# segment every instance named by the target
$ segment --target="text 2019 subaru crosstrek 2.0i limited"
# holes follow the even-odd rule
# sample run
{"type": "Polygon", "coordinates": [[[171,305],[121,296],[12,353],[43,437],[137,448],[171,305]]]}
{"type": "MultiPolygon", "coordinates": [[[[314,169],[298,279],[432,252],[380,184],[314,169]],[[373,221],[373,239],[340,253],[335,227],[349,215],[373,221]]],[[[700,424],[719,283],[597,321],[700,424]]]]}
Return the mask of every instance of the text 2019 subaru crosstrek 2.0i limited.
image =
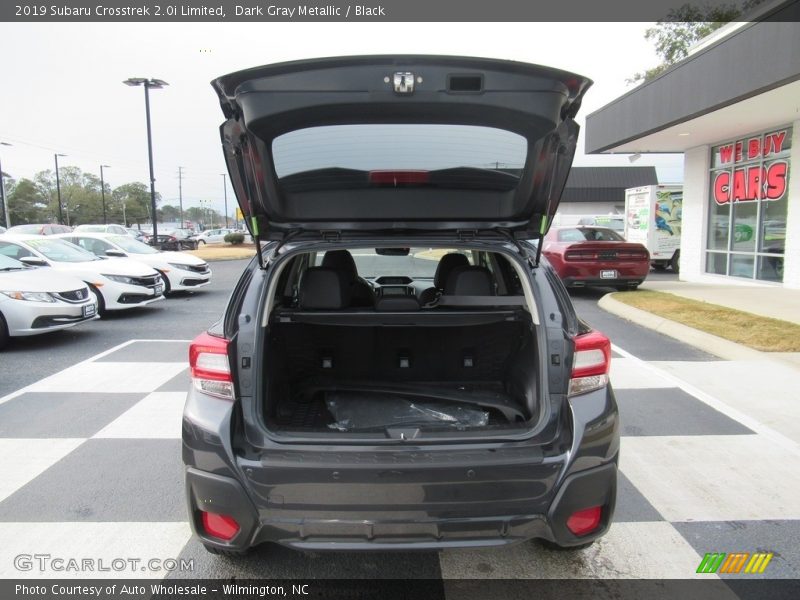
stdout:
{"type": "Polygon", "coordinates": [[[271,65],[223,76],[213,82],[225,115],[220,134],[230,177],[252,234],[261,248],[234,288],[222,319],[190,344],[192,384],[183,418],[183,450],[189,511],[195,533],[210,552],[237,554],[265,541],[308,550],[421,549],[500,545],[538,538],[563,548],[589,544],[608,530],[615,506],[619,437],[618,412],[609,380],[610,340],[579,321],[561,282],[540,254],[541,242],[557,209],[579,136],[574,118],[590,80],[572,73],[523,63],[460,57],[377,56],[323,59],[271,65]]]}

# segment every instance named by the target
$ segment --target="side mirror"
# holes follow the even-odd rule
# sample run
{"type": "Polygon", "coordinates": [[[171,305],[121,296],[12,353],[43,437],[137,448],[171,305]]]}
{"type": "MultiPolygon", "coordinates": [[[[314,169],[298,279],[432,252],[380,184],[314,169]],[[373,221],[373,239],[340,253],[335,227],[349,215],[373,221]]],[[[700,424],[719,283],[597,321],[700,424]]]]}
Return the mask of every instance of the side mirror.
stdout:
{"type": "Polygon", "coordinates": [[[41,258],[34,256],[25,256],[18,259],[19,261],[28,266],[40,267],[44,267],[49,266],[49,263],[45,260],[41,258]]]}
{"type": "Polygon", "coordinates": [[[106,250],[105,254],[110,257],[119,257],[123,258],[128,256],[126,253],[120,250],[114,249],[108,249],[110,250],[106,250]]]}

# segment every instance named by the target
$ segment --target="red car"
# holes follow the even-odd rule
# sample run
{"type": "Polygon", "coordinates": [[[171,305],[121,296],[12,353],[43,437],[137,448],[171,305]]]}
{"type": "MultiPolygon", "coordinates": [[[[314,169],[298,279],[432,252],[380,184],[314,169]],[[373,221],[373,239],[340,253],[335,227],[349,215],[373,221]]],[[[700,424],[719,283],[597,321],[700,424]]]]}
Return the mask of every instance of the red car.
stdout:
{"type": "Polygon", "coordinates": [[[576,227],[552,227],[544,239],[542,251],[557,273],[567,287],[603,286],[614,287],[620,290],[634,290],[644,281],[650,271],[650,258],[648,250],[642,244],[626,242],[623,237],[609,228],[590,226],[578,226],[576,227]]]}

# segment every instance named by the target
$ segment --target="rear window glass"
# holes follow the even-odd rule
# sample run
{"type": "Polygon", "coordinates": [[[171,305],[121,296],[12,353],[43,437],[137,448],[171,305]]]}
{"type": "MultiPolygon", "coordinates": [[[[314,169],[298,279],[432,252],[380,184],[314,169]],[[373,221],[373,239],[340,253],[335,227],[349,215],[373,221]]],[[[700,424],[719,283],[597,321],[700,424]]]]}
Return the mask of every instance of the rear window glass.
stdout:
{"type": "Polygon", "coordinates": [[[600,241],[625,241],[622,237],[611,229],[603,228],[577,228],[573,229],[563,229],[558,231],[558,241],[563,242],[600,241]]]}
{"type": "Polygon", "coordinates": [[[433,171],[463,167],[504,171],[517,175],[524,165],[527,153],[527,142],[524,137],[510,131],[482,126],[427,124],[356,124],[313,127],[289,132],[274,139],[272,145],[274,168],[279,178],[304,172],[338,168],[362,171],[433,171]]]}

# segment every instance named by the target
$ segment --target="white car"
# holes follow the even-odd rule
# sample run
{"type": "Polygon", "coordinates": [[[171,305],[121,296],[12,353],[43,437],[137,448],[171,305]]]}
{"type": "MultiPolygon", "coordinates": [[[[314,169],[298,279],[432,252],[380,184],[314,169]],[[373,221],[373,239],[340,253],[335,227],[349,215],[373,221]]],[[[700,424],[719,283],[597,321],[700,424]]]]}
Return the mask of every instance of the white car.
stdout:
{"type": "Polygon", "coordinates": [[[122,225],[114,224],[83,224],[78,226],[72,231],[86,233],[92,232],[93,233],[110,233],[122,235],[129,235],[128,229],[122,225]]]}
{"type": "Polygon", "coordinates": [[[129,257],[150,266],[161,274],[165,284],[165,294],[170,292],[192,290],[209,284],[211,280],[211,272],[208,263],[197,257],[183,252],[162,251],[134,239],[129,236],[97,233],[87,233],[77,231],[53,237],[64,239],[100,257],[129,257]]]}
{"type": "Polygon", "coordinates": [[[97,305],[95,299],[84,282],[76,278],[57,274],[41,269],[26,267],[23,263],[0,253],[0,350],[4,347],[10,337],[30,336],[72,327],[81,322],[97,318],[97,305]]]}
{"type": "Polygon", "coordinates": [[[198,245],[224,243],[224,236],[234,231],[233,229],[223,228],[221,229],[212,229],[206,230],[195,235],[190,238],[198,241],[198,245]]]}
{"type": "Polygon", "coordinates": [[[74,276],[85,282],[97,300],[99,314],[109,311],[123,310],[147,305],[163,299],[164,283],[159,273],[147,265],[128,258],[114,258],[102,259],[89,252],[62,239],[57,239],[53,237],[0,235],[0,254],[14,258],[29,265],[51,267],[53,271],[74,276]]]}

